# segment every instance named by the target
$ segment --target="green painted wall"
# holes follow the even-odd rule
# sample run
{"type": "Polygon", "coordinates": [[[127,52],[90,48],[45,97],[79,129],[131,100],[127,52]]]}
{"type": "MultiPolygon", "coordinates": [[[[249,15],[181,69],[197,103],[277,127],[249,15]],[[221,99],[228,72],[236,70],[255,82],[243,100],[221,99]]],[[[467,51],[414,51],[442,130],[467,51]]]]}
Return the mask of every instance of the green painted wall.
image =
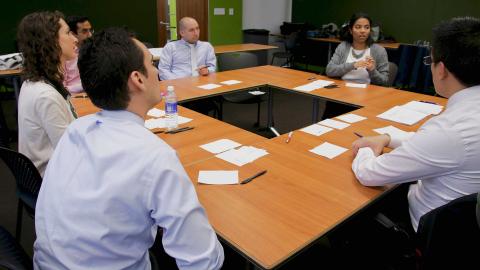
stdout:
{"type": "Polygon", "coordinates": [[[242,0],[209,0],[209,41],[214,45],[231,44],[242,43],[243,39],[242,30],[242,0]],[[225,8],[225,15],[214,15],[214,8],[225,8]],[[229,15],[228,8],[234,8],[234,15],[229,15]]]}
{"type": "Polygon", "coordinates": [[[0,17],[0,24],[2,28],[0,32],[0,54],[4,54],[16,51],[15,50],[14,42],[16,34],[16,28],[22,17],[29,13],[40,10],[61,10],[65,15],[74,14],[89,16],[93,24],[94,28],[98,30],[110,26],[126,26],[137,33],[140,39],[155,45],[157,44],[156,13],[156,0],[118,0],[114,1],[108,0],[14,0],[12,1],[2,1],[1,6],[3,11],[0,17]]]}
{"type": "Polygon", "coordinates": [[[431,29],[434,25],[442,20],[457,16],[471,16],[480,17],[480,0],[474,0],[365,0],[361,1],[353,0],[293,0],[292,20],[295,22],[303,22],[308,21],[318,27],[329,22],[334,22],[340,27],[343,22],[349,19],[352,14],[358,11],[368,12],[373,20],[379,22],[384,33],[393,36],[400,42],[410,43],[416,40],[431,40],[431,29]]]}

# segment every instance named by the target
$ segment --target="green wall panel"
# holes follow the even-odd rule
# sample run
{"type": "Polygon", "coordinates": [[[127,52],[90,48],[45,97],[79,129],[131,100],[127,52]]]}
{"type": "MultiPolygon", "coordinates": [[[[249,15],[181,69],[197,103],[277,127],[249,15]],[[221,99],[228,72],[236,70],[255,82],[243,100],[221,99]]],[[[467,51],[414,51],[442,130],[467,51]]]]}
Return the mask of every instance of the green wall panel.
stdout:
{"type": "Polygon", "coordinates": [[[243,38],[242,33],[242,0],[209,0],[209,41],[214,45],[231,44],[242,43],[243,38]],[[225,8],[225,15],[214,15],[214,8],[225,8]],[[229,15],[228,8],[234,8],[234,15],[229,15]]]}
{"type": "Polygon", "coordinates": [[[431,40],[431,29],[434,25],[442,20],[457,16],[471,16],[480,17],[480,0],[474,0],[394,0],[366,0],[362,1],[342,0],[293,0],[293,9],[292,20],[295,22],[309,22],[319,27],[323,24],[334,22],[340,27],[343,22],[347,21],[353,13],[360,11],[368,12],[373,20],[380,23],[382,30],[385,34],[394,36],[399,42],[410,43],[416,40],[431,40]]]}
{"type": "Polygon", "coordinates": [[[16,0],[14,1],[2,1],[2,14],[0,18],[0,24],[2,27],[0,34],[0,54],[10,53],[15,51],[14,41],[16,34],[16,28],[22,17],[29,13],[40,10],[60,10],[67,16],[71,14],[84,15],[89,16],[96,30],[111,26],[126,26],[137,33],[140,39],[153,44],[157,44],[156,15],[156,0],[119,0],[115,1],[103,0],[16,0]]]}

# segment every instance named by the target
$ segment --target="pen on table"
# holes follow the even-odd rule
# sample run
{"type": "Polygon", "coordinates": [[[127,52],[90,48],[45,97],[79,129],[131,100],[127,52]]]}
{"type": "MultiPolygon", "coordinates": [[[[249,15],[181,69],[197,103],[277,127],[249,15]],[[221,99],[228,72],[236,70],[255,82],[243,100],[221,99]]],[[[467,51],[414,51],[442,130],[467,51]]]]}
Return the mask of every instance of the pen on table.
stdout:
{"type": "Polygon", "coordinates": [[[173,134],[181,132],[190,130],[194,128],[195,127],[184,127],[182,128],[175,129],[173,130],[167,131],[164,133],[173,134]]]}
{"type": "Polygon", "coordinates": [[[354,134],[360,138],[364,137],[362,136],[364,135],[359,134],[361,133],[353,132],[354,134]]]}
{"type": "Polygon", "coordinates": [[[289,143],[292,137],[293,133],[293,131],[290,131],[288,134],[287,138],[285,142],[288,143],[289,143]]]}
{"type": "Polygon", "coordinates": [[[162,130],[158,130],[153,132],[155,134],[161,133],[164,133],[164,131],[162,130]]]}
{"type": "Polygon", "coordinates": [[[264,170],[260,172],[240,182],[240,184],[246,184],[253,180],[254,179],[266,173],[267,171],[268,170],[264,170]]]}
{"type": "Polygon", "coordinates": [[[316,79],[316,77],[310,77],[306,80],[312,80],[316,79]]]}
{"type": "Polygon", "coordinates": [[[437,103],[429,101],[419,100],[419,102],[431,104],[438,105],[437,103]]]}
{"type": "Polygon", "coordinates": [[[277,137],[280,136],[280,135],[277,130],[273,127],[270,127],[270,129],[277,137]]]}

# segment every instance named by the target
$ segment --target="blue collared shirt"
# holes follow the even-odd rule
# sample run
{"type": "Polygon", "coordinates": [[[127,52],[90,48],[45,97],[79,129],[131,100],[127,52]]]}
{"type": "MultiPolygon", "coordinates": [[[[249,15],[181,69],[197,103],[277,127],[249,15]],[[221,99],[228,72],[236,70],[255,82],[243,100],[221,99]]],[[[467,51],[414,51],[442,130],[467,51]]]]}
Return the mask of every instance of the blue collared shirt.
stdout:
{"type": "MultiPolygon", "coordinates": [[[[191,51],[189,43],[181,39],[182,40],[173,41],[166,44],[161,53],[160,59],[158,67],[159,71],[160,79],[164,80],[180,78],[192,76],[191,51]]],[[[196,50],[197,60],[197,67],[203,66],[207,66],[210,73],[215,72],[216,68],[216,58],[214,50],[210,43],[201,41],[197,41],[194,45],[196,50]]]]}
{"type": "Polygon", "coordinates": [[[48,165],[36,205],[35,225],[37,238],[34,245],[34,269],[151,269],[148,250],[154,242],[158,226],[164,229],[162,242],[166,252],[176,259],[179,269],[219,269],[224,261],[223,249],[207,219],[205,211],[199,202],[193,185],[177,157],[175,151],[164,142],[144,127],[144,120],[135,114],[125,111],[103,111],[96,114],[79,118],[70,125],[60,140],[48,165]]]}

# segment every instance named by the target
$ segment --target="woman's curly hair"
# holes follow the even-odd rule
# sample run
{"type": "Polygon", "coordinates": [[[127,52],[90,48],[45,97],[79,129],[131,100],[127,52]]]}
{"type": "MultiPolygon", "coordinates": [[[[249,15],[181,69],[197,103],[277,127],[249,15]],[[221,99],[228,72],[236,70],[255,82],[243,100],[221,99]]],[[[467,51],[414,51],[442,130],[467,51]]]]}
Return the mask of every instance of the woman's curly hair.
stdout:
{"type": "Polygon", "coordinates": [[[62,52],[59,43],[59,37],[58,33],[60,28],[60,19],[64,19],[64,15],[58,11],[51,12],[49,11],[42,11],[29,14],[22,19],[18,27],[17,34],[18,46],[23,55],[24,75],[24,79],[32,81],[38,81],[42,80],[53,85],[56,90],[66,99],[68,92],[63,85],[63,68],[60,61],[62,52]]]}

